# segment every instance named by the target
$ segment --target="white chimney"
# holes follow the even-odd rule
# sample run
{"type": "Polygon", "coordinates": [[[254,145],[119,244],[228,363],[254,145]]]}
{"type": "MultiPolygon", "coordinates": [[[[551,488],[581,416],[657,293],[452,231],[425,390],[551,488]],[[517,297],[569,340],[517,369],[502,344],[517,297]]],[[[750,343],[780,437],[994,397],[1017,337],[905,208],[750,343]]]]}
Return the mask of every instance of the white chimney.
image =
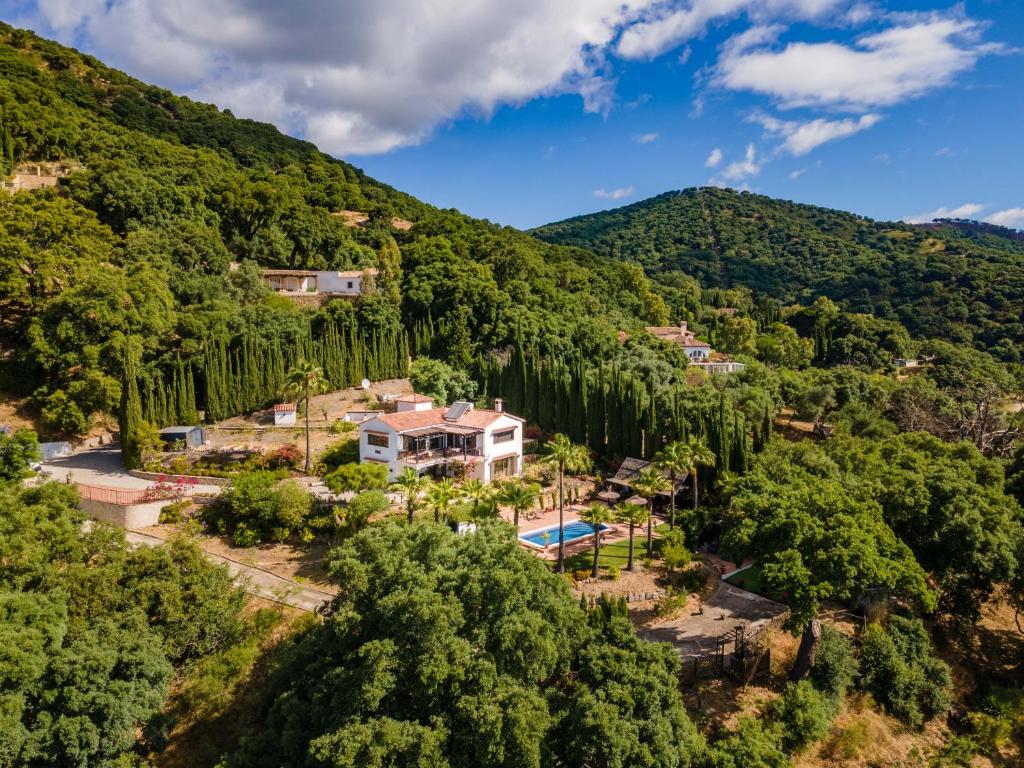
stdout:
{"type": "Polygon", "coordinates": [[[498,412],[503,412],[503,398],[494,398],[494,410],[498,412]]]}

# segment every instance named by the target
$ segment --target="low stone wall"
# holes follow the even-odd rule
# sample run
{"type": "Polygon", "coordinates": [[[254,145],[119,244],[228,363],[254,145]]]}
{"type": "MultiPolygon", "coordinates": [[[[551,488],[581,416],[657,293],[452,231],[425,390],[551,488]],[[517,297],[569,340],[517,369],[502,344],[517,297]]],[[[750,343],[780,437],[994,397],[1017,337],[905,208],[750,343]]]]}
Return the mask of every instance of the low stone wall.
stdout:
{"type": "Polygon", "coordinates": [[[179,475],[166,472],[162,473],[150,472],[138,470],[129,470],[128,474],[134,477],[155,482],[164,481],[174,484],[179,481],[183,481],[188,484],[226,486],[232,482],[230,478],[211,477],[194,475],[179,475]]]}
{"type": "Polygon", "coordinates": [[[136,529],[155,525],[159,522],[160,510],[170,502],[166,500],[133,505],[123,505],[90,499],[81,499],[79,505],[82,510],[92,518],[126,529],[136,529]]]}

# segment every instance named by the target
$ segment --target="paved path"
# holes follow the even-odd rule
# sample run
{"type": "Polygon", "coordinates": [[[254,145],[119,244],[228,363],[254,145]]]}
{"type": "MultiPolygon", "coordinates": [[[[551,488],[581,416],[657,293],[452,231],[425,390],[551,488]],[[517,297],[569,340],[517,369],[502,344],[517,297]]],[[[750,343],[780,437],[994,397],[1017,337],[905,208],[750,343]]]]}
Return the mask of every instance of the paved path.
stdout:
{"type": "MultiPolygon", "coordinates": [[[[237,581],[248,593],[306,611],[314,611],[334,598],[334,594],[287,579],[260,568],[242,563],[204,550],[204,554],[213,562],[224,564],[237,581]]],[[[158,546],[167,541],[156,536],[135,531],[126,531],[126,538],[130,543],[141,546],[158,546]]]]}
{"type": "MultiPolygon", "coordinates": [[[[104,446],[84,450],[65,457],[58,457],[42,463],[42,472],[58,482],[66,482],[70,472],[73,482],[106,487],[131,490],[144,489],[150,487],[154,482],[129,475],[123,465],[119,446],[104,446]]],[[[215,485],[197,485],[192,487],[196,493],[218,494],[222,489],[215,485]]]]}

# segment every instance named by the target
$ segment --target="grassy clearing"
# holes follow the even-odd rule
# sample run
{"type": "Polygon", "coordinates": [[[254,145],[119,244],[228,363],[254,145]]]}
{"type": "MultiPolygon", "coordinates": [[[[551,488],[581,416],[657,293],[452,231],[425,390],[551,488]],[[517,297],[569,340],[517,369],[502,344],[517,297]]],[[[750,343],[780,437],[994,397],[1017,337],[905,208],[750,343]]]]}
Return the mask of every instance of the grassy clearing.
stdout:
{"type": "Polygon", "coordinates": [[[780,602],[785,602],[782,594],[772,590],[765,584],[761,565],[758,563],[745,570],[727,577],[725,581],[729,584],[767,598],[780,602]]]}

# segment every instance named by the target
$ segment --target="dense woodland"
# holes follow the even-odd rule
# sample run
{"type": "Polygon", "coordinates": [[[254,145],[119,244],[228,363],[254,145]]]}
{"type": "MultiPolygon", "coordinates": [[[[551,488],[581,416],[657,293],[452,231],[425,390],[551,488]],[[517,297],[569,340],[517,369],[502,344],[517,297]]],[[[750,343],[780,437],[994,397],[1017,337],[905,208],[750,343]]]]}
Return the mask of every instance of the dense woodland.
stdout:
{"type": "Polygon", "coordinates": [[[732,558],[756,557],[766,589],[785,597],[796,635],[826,606],[890,605],[892,614],[851,640],[827,627],[811,672],[751,717],[712,732],[679,688],[680,659],[666,646],[639,641],[619,600],[581,606],[564,579],[517,545],[513,531],[477,500],[460,511],[481,525],[470,538],[428,521],[454,518],[451,486],[427,498],[416,523],[368,522],[387,510],[386,479],[351,460],[351,442],[341,441],[318,459],[333,490],[359,492],[342,513],[319,510],[283,467],[261,466],[237,476],[203,521],[238,544],[330,538],[329,577],[342,591],[323,617],[304,624],[268,655],[260,648],[274,617],[243,612],[243,594],[189,542],[135,551],[110,527],[85,525],[68,487],[20,488],[36,452],[36,434],[0,434],[0,637],[0,766],[144,766],[164,749],[182,709],[223,712],[237,678],[259,661],[259,678],[245,696],[251,719],[210,766],[692,766],[696,768],[783,768],[826,735],[853,695],[915,734],[946,717],[950,736],[919,765],[953,768],[981,753],[996,762],[1007,743],[1024,740],[1021,658],[984,668],[972,654],[986,606],[1024,610],[1024,452],[1022,440],[1024,245],[999,229],[952,222],[917,228],[718,189],[689,190],[524,233],[429,206],[272,129],[136,81],[87,56],[0,24],[0,165],[6,173],[25,161],[72,160],[83,165],[53,189],[0,196],[0,398],[23,398],[46,437],[81,437],[101,418],[120,418],[126,458],[162,424],[216,421],[275,402],[298,365],[314,363],[331,389],[407,374],[417,389],[443,401],[501,398],[540,435],[541,462],[550,465],[561,441],[577,445],[597,472],[611,472],[626,456],[659,460],[684,444],[704,449],[692,510],[679,508],[677,549],[711,545],[732,558]],[[266,289],[259,268],[380,269],[374,294],[305,310],[266,289]],[[642,329],[682,321],[746,369],[714,377],[689,366],[681,350],[642,329]],[[941,654],[969,667],[973,687],[958,690],[941,654]],[[340,211],[366,211],[366,225],[348,227],[340,211]],[[899,375],[895,360],[909,356],[927,364],[899,375]]]}
{"type": "Polygon", "coordinates": [[[597,253],[641,265],[657,280],[670,279],[680,272],[696,278],[706,287],[744,287],[786,303],[810,303],[818,296],[827,295],[847,310],[901,322],[914,336],[938,338],[990,350],[1004,361],[1019,361],[1024,334],[1020,308],[1024,302],[1024,245],[1017,233],[1003,228],[947,221],[927,227],[870,220],[840,211],[782,201],[728,189],[704,188],[672,192],[618,209],[583,216],[540,227],[533,232],[547,241],[592,249],[597,253]]]}

